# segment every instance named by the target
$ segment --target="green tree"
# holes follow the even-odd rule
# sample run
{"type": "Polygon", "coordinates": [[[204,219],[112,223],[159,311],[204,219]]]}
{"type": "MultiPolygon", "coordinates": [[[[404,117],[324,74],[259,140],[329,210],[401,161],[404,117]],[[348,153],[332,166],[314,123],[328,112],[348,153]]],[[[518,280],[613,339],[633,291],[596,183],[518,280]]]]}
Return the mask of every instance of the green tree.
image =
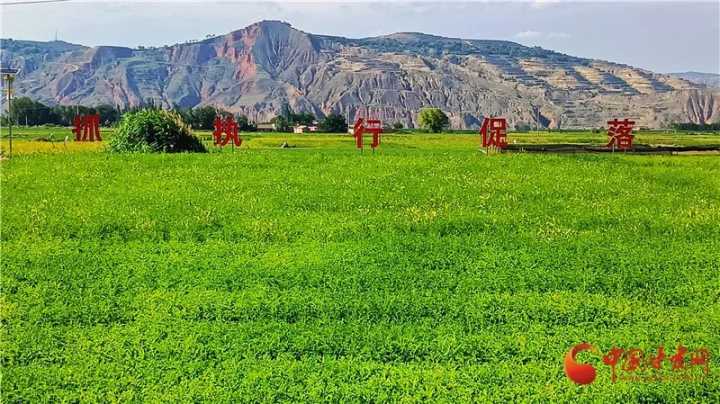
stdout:
{"type": "Polygon", "coordinates": [[[30,125],[32,126],[58,122],[59,118],[55,113],[52,108],[41,103],[34,101],[28,97],[20,97],[13,100],[12,109],[9,115],[13,122],[20,125],[30,125]]]}
{"type": "Polygon", "coordinates": [[[445,128],[449,126],[449,119],[445,113],[438,108],[423,108],[419,113],[418,120],[421,127],[429,130],[434,133],[439,133],[445,128]]]}
{"type": "Polygon", "coordinates": [[[325,119],[321,122],[319,126],[321,131],[332,133],[343,133],[347,132],[347,123],[345,118],[341,115],[333,113],[325,117],[325,119]]]}
{"type": "Polygon", "coordinates": [[[114,152],[202,152],[206,151],[205,147],[199,139],[192,134],[190,128],[176,112],[150,108],[124,114],[114,134],[109,141],[110,150],[114,152]]]}
{"type": "Polygon", "coordinates": [[[120,114],[118,110],[114,106],[106,104],[102,104],[94,108],[96,113],[100,115],[100,123],[105,126],[109,126],[113,125],[118,122],[120,118],[120,114]]]}
{"type": "Polygon", "coordinates": [[[206,130],[210,130],[214,128],[214,124],[215,118],[218,114],[218,112],[214,106],[206,106],[195,108],[190,111],[189,116],[190,118],[188,122],[192,128],[206,130]]]}
{"type": "Polygon", "coordinates": [[[236,122],[238,123],[238,127],[240,131],[255,131],[258,129],[257,128],[255,124],[250,122],[247,116],[241,114],[236,116],[236,122]]]}
{"type": "Polygon", "coordinates": [[[291,126],[302,125],[312,125],[316,120],[315,116],[312,113],[306,112],[301,113],[291,114],[290,119],[291,126]]]}
{"type": "Polygon", "coordinates": [[[292,127],[299,125],[311,125],[316,121],[316,117],[311,112],[305,112],[295,113],[286,101],[282,104],[279,115],[272,119],[270,122],[275,124],[276,130],[286,132],[292,130],[292,127]]]}
{"type": "Polygon", "coordinates": [[[393,124],[392,127],[395,130],[402,130],[404,127],[403,123],[402,123],[398,121],[393,124]]]}
{"type": "Polygon", "coordinates": [[[291,130],[291,126],[290,121],[286,117],[282,115],[278,115],[270,120],[270,124],[271,123],[275,125],[275,130],[279,131],[280,132],[288,132],[291,130]]]}

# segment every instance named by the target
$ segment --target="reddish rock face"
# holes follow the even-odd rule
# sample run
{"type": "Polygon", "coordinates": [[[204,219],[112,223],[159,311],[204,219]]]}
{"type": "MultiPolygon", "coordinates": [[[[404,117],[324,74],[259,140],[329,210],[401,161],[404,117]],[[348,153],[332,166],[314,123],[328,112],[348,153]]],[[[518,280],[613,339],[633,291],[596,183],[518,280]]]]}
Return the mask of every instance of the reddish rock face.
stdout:
{"type": "Polygon", "coordinates": [[[29,96],[46,103],[135,106],[144,100],[152,99],[165,106],[191,107],[208,104],[250,116],[253,120],[266,121],[275,116],[286,102],[295,110],[311,112],[320,117],[334,111],[352,119],[367,112],[386,122],[401,122],[409,128],[416,124],[418,109],[428,106],[439,106],[448,113],[454,128],[477,128],[484,116],[506,116],[510,128],[523,125],[533,127],[600,127],[611,117],[632,118],[642,127],[660,127],[670,122],[708,123],[720,119],[720,91],[676,77],[658,74],[620,64],[579,58],[537,48],[529,48],[512,42],[454,39],[416,33],[400,33],[376,38],[354,39],[307,34],[279,21],[264,21],[226,35],[200,41],[152,49],[132,49],[116,47],[91,48],[59,42],[3,41],[2,63],[22,67],[23,71],[16,82],[17,94],[29,96]]]}
{"type": "Polygon", "coordinates": [[[218,58],[225,58],[236,67],[234,74],[234,78],[238,80],[252,80],[255,76],[257,72],[257,67],[252,53],[257,39],[260,32],[258,25],[254,25],[242,30],[236,31],[223,37],[221,41],[215,45],[216,54],[218,58]]]}

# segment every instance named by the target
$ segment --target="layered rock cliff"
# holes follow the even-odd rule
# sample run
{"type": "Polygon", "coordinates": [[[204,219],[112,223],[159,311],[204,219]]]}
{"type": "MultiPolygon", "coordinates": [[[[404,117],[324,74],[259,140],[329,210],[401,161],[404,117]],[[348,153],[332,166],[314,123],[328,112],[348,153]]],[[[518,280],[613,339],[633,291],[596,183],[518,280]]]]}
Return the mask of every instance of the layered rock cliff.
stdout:
{"type": "Polygon", "coordinates": [[[390,123],[399,121],[409,126],[415,125],[419,108],[431,106],[439,107],[449,114],[454,128],[476,128],[484,115],[505,115],[512,126],[598,127],[614,117],[631,117],[644,127],[663,127],[672,122],[710,123],[720,121],[720,91],[676,77],[654,73],[622,64],[574,57],[535,47],[527,47],[508,41],[455,39],[416,33],[399,33],[380,37],[355,39],[309,34],[278,21],[263,21],[226,35],[198,42],[148,49],[133,49],[107,46],[91,48],[62,42],[41,42],[2,40],[2,65],[22,68],[16,83],[16,92],[50,104],[103,104],[135,106],[150,99],[167,107],[174,105],[186,107],[213,105],[244,114],[259,122],[266,121],[277,114],[286,102],[296,111],[308,111],[320,116],[335,112],[353,119],[358,114],[370,114],[390,123]]]}

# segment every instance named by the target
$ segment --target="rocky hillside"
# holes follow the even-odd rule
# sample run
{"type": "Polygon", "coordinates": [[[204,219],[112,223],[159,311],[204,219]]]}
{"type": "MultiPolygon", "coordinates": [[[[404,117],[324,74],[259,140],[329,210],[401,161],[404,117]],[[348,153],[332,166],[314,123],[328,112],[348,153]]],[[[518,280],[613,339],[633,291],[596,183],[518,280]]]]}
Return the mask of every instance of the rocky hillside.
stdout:
{"type": "Polygon", "coordinates": [[[319,116],[334,112],[353,117],[366,111],[388,122],[400,121],[413,126],[420,107],[438,106],[448,113],[455,128],[475,128],[486,115],[504,115],[514,125],[561,127],[599,127],[613,117],[632,117],[645,127],[661,127],[671,122],[706,123],[720,121],[720,91],[676,77],[654,73],[622,64],[574,57],[535,47],[527,47],[508,41],[454,39],[416,33],[400,33],[374,38],[354,39],[308,34],[276,21],[264,21],[226,35],[194,43],[147,49],[133,49],[107,46],[91,48],[62,42],[41,42],[2,40],[2,65],[22,68],[16,86],[18,95],[26,95],[46,103],[93,105],[103,103],[132,106],[151,99],[166,106],[215,105],[234,112],[243,113],[258,121],[268,121],[287,102],[295,111],[309,111],[319,116]]]}
{"type": "Polygon", "coordinates": [[[676,77],[698,84],[703,85],[707,87],[714,88],[720,88],[720,74],[714,73],[688,72],[684,72],[680,73],[670,73],[671,76],[676,77]]]}

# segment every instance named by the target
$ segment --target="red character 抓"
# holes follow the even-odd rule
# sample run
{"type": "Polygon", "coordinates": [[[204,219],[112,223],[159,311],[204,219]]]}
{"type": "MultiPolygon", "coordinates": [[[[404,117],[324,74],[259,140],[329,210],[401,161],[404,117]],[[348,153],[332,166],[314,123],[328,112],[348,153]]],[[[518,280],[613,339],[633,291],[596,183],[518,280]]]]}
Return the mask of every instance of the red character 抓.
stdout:
{"type": "Polygon", "coordinates": [[[635,348],[628,350],[625,354],[625,361],[622,370],[630,372],[637,370],[640,365],[643,356],[643,352],[640,349],[635,348]]]}
{"type": "Polygon", "coordinates": [[[100,122],[100,117],[97,113],[92,115],[79,115],[74,117],[73,122],[74,127],[72,131],[75,135],[75,141],[102,141],[99,128],[100,122]]]}

